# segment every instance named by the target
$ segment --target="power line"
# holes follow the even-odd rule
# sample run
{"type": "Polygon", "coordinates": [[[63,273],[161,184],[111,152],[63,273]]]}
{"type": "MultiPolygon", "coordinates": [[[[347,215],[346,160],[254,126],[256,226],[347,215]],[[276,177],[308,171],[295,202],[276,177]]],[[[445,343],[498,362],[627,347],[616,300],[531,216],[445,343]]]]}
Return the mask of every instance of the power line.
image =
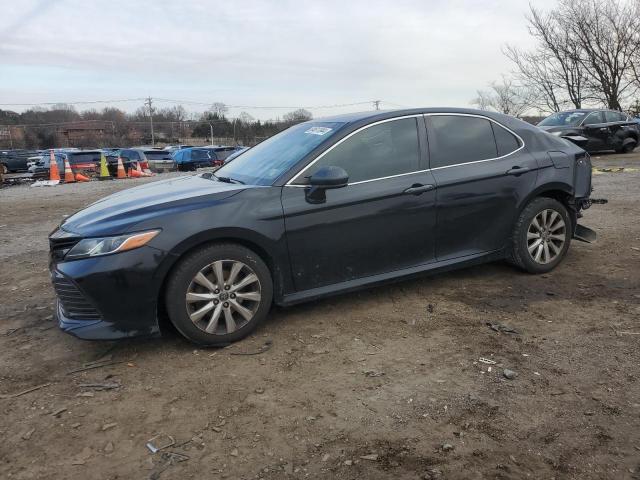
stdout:
{"type": "MultiPolygon", "coordinates": [[[[145,98],[138,98],[107,100],[76,101],[68,102],[52,102],[30,103],[0,103],[0,106],[43,106],[66,105],[104,104],[131,102],[143,102],[148,105],[149,97],[145,98]]],[[[356,102],[349,103],[307,106],[284,106],[278,105],[274,106],[262,105],[239,105],[225,104],[226,107],[231,108],[266,109],[296,109],[301,108],[314,110],[319,109],[336,108],[370,104],[373,102],[380,102],[380,100],[372,100],[368,101],[356,102]]],[[[187,105],[210,106],[215,102],[204,102],[188,100],[182,100],[162,98],[154,98],[153,101],[187,105]]]]}
{"type": "MultiPolygon", "coordinates": [[[[300,108],[313,110],[316,109],[337,108],[351,106],[370,104],[375,101],[364,101],[362,102],[358,102],[339,104],[308,106],[277,106],[241,105],[223,104],[229,108],[265,109],[298,109],[300,108]]],[[[155,101],[179,104],[206,106],[211,106],[213,102],[205,102],[160,98],[155,98],[155,101]]]]}
{"type": "Polygon", "coordinates": [[[30,103],[0,103],[0,106],[33,106],[56,105],[73,105],[96,104],[108,104],[112,103],[137,102],[147,100],[144,98],[134,98],[132,99],[106,100],[79,101],[69,102],[52,102],[30,103]]]}

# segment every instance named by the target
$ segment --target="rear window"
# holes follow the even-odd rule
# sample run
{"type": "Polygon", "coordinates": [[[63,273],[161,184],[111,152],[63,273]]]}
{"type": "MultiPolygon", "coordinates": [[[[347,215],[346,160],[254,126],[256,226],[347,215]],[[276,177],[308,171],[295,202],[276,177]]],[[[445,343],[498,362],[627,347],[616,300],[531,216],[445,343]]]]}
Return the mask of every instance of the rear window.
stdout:
{"type": "Polygon", "coordinates": [[[95,163],[100,161],[101,156],[101,152],[83,152],[81,153],[71,153],[68,155],[70,164],[75,165],[73,164],[88,163],[95,163]]]}
{"type": "Polygon", "coordinates": [[[191,153],[191,159],[194,160],[205,160],[210,159],[210,157],[209,153],[205,150],[192,150],[191,153]]]}
{"type": "Polygon", "coordinates": [[[490,120],[478,117],[455,115],[435,115],[429,117],[431,128],[429,135],[429,142],[431,154],[431,167],[435,168],[488,159],[497,158],[497,148],[490,120]]]}
{"type": "Polygon", "coordinates": [[[512,133],[508,131],[504,128],[492,122],[491,125],[493,129],[496,142],[497,146],[498,156],[500,157],[505,156],[517,150],[521,146],[519,141],[512,133]]]}
{"type": "Polygon", "coordinates": [[[213,152],[219,161],[220,160],[224,160],[230,156],[231,154],[235,152],[235,149],[217,149],[213,152]]]}
{"type": "Polygon", "coordinates": [[[171,160],[171,153],[167,151],[145,151],[144,153],[148,160],[171,160]]]}

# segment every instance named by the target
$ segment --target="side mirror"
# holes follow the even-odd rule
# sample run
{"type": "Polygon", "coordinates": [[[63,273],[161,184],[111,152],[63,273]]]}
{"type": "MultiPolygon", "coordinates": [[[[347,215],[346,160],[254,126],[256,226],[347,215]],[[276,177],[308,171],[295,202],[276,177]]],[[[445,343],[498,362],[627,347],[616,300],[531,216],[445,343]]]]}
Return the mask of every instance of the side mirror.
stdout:
{"type": "Polygon", "coordinates": [[[317,170],[309,179],[309,187],[306,188],[306,198],[309,203],[324,203],[326,200],[326,190],[344,187],[348,185],[348,174],[343,168],[334,166],[325,166],[317,170]]]}

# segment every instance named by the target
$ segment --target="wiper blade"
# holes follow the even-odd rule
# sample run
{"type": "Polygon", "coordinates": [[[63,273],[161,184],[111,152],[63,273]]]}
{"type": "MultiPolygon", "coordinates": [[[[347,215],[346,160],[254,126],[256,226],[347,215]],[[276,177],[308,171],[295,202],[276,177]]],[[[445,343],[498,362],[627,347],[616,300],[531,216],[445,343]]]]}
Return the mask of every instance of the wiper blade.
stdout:
{"type": "Polygon", "coordinates": [[[230,177],[218,176],[214,174],[213,174],[219,181],[227,183],[233,183],[244,184],[246,183],[240,180],[234,179],[230,177]]]}

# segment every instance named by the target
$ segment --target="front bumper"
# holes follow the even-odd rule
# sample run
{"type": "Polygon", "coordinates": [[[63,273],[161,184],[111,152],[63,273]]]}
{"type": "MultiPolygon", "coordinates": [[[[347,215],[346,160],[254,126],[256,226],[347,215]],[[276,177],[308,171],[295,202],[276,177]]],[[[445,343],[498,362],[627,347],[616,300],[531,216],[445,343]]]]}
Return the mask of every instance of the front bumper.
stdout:
{"type": "Polygon", "coordinates": [[[157,303],[162,280],[158,274],[159,266],[166,255],[161,251],[152,247],[146,246],[137,249],[116,254],[71,261],[51,261],[50,268],[57,298],[56,307],[56,315],[60,328],[64,331],[83,339],[100,340],[108,340],[138,336],[158,336],[160,332],[157,317],[157,303]]]}

